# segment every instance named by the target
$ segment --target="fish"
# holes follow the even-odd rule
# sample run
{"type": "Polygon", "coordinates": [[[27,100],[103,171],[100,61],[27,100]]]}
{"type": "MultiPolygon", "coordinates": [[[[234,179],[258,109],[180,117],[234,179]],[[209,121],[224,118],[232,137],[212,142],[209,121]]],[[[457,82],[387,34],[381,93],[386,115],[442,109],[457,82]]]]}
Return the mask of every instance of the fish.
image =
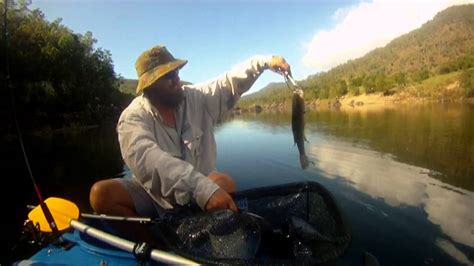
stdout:
{"type": "Polygon", "coordinates": [[[292,108],[292,130],[295,144],[296,144],[299,151],[300,158],[300,162],[302,169],[307,169],[309,164],[309,160],[305,152],[304,142],[306,141],[305,132],[304,134],[305,120],[304,122],[305,105],[303,96],[304,94],[302,88],[297,88],[293,91],[292,108]]]}
{"type": "Polygon", "coordinates": [[[309,243],[313,242],[314,241],[334,243],[338,242],[336,240],[328,236],[326,236],[321,233],[313,226],[306,221],[298,217],[294,216],[292,216],[290,220],[290,226],[292,233],[299,237],[301,239],[309,243]]]}

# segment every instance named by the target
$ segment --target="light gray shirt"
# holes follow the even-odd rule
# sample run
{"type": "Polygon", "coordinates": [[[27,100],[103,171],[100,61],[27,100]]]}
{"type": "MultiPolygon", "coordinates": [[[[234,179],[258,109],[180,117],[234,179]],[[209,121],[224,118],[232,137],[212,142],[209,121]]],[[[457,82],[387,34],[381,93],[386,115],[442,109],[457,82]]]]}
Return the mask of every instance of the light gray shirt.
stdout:
{"type": "Polygon", "coordinates": [[[133,173],[133,176],[159,205],[166,209],[171,208],[177,204],[184,205],[193,199],[203,210],[210,196],[220,187],[206,177],[209,173],[216,170],[216,145],[213,132],[213,127],[235,104],[242,94],[249,89],[264,70],[268,68],[271,57],[267,56],[255,56],[226,73],[212,80],[197,84],[183,86],[185,99],[178,107],[175,114],[177,127],[175,133],[164,125],[162,118],[156,108],[143,95],[137,96],[127,108],[122,112],[117,125],[118,136],[123,159],[133,173]]]}

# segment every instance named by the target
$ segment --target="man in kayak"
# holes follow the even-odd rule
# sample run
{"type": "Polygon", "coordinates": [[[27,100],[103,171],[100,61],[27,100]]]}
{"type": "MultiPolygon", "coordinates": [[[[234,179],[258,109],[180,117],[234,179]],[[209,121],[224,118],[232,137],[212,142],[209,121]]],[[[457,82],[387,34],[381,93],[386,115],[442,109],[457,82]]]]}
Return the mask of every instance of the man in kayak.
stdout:
{"type": "Polygon", "coordinates": [[[204,211],[227,209],[238,210],[229,193],[235,191],[235,182],[227,175],[216,171],[216,145],[212,128],[235,104],[242,94],[248,90],[264,70],[270,69],[278,73],[290,72],[290,67],[281,56],[255,56],[220,76],[204,83],[185,85],[180,84],[179,70],[188,62],[173,57],[164,46],[155,46],[141,54],[135,63],[139,81],[136,91],[138,95],[122,113],[117,124],[118,136],[122,157],[133,174],[133,178],[118,178],[99,181],[92,186],[90,193],[90,203],[95,212],[110,215],[159,217],[164,210],[194,202],[204,211]]]}

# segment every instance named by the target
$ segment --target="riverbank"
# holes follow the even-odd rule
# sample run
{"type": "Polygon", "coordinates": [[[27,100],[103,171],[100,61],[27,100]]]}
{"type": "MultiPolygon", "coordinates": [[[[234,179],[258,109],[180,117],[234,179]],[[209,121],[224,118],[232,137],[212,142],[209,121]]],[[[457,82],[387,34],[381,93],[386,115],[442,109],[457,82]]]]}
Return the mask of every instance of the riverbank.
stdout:
{"type": "MultiPolygon", "coordinates": [[[[350,110],[372,110],[393,109],[402,106],[413,106],[426,104],[461,103],[465,103],[474,105],[474,97],[466,98],[454,93],[448,97],[441,97],[419,96],[415,93],[404,90],[403,91],[390,94],[379,93],[363,94],[355,96],[350,96],[346,95],[336,99],[320,99],[305,102],[306,109],[310,110],[323,109],[350,110]]],[[[236,108],[234,113],[256,112],[256,113],[268,111],[270,112],[279,111],[291,111],[291,99],[286,100],[288,101],[277,103],[264,104],[260,105],[256,104],[250,107],[240,107],[236,108]]]]}
{"type": "MultiPolygon", "coordinates": [[[[424,104],[443,103],[467,103],[474,104],[474,95],[470,83],[462,82],[462,71],[455,72],[433,76],[420,82],[416,82],[400,86],[396,86],[383,92],[376,92],[367,94],[363,92],[367,91],[363,86],[353,89],[347,94],[336,98],[328,99],[319,99],[318,92],[311,88],[304,88],[306,108],[310,110],[319,109],[367,109],[396,108],[399,106],[408,106],[424,104]],[[354,92],[362,92],[355,95],[354,92]]],[[[284,96],[278,97],[268,96],[248,99],[244,96],[236,110],[237,113],[251,111],[255,112],[266,111],[287,111],[291,110],[292,102],[291,92],[288,91],[284,96]],[[273,99],[270,103],[269,99],[273,99]]],[[[378,91],[372,88],[370,91],[378,91]]]]}

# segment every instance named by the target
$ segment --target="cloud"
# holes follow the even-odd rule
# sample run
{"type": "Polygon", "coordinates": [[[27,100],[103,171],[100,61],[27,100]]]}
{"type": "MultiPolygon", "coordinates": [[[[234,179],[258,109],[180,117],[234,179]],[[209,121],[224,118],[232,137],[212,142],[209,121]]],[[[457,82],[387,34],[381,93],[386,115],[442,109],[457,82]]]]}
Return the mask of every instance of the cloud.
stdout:
{"type": "MultiPolygon", "coordinates": [[[[351,186],[375,199],[381,199],[389,205],[394,207],[409,206],[423,208],[429,222],[439,226],[443,233],[451,238],[454,242],[463,244],[470,247],[474,247],[474,216],[471,211],[474,198],[474,193],[442,182],[429,176],[429,170],[395,161],[390,155],[348,145],[341,142],[327,140],[323,143],[308,146],[308,154],[315,163],[314,168],[324,173],[323,177],[332,178],[344,178],[351,186]]],[[[461,252],[442,241],[440,248],[461,262],[466,261],[461,252]]]]}
{"type": "Polygon", "coordinates": [[[472,263],[466,255],[461,251],[452,243],[448,240],[440,238],[436,240],[436,245],[446,253],[455,259],[459,262],[465,265],[472,265],[472,263]]]}
{"type": "Polygon", "coordinates": [[[450,6],[468,3],[474,3],[474,0],[405,0],[400,1],[394,0],[374,0],[367,2],[362,2],[356,5],[349,7],[344,7],[336,11],[332,18],[337,22],[333,28],[317,32],[310,42],[305,44],[306,53],[303,58],[304,65],[308,67],[314,68],[319,71],[324,71],[343,63],[350,59],[355,59],[378,47],[382,47],[395,38],[403,34],[420,27],[424,23],[431,19],[440,11],[450,6]]]}
{"type": "Polygon", "coordinates": [[[349,183],[356,189],[365,193],[376,199],[382,199],[390,206],[398,207],[403,205],[414,206],[420,206],[424,201],[426,187],[426,183],[414,181],[421,178],[419,173],[422,169],[406,165],[394,160],[388,155],[383,155],[376,152],[360,148],[347,146],[338,142],[328,142],[317,146],[309,146],[308,153],[311,157],[317,158],[315,165],[316,169],[325,173],[327,178],[337,177],[341,177],[350,181],[349,183]]]}

